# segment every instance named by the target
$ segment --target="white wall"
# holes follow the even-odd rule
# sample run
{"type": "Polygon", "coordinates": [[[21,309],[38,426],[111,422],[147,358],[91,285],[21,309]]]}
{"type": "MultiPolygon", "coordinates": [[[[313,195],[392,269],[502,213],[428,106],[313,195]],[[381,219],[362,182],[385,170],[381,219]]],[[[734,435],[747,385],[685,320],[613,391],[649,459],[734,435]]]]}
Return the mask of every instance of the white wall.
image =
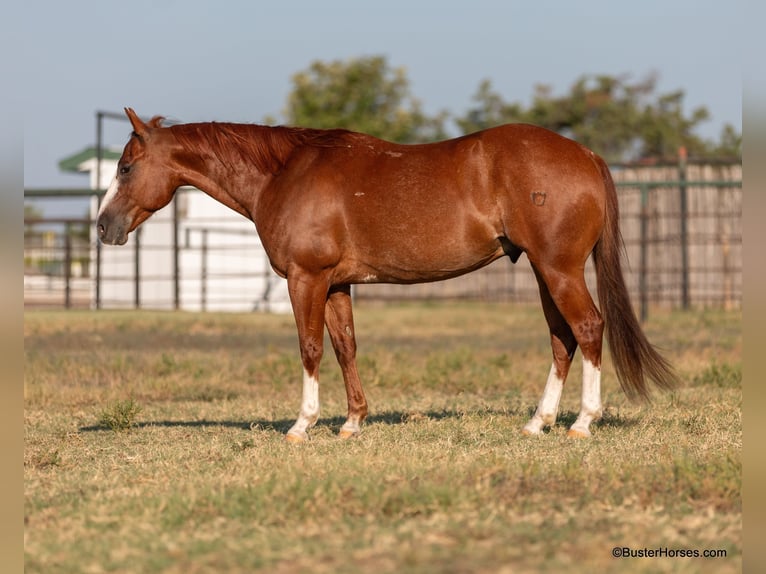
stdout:
{"type": "Polygon", "coordinates": [[[274,312],[291,312],[286,282],[272,271],[252,222],[201,192],[195,191],[183,193],[181,208],[182,217],[180,228],[181,245],[180,262],[183,277],[181,302],[184,309],[202,310],[203,230],[206,230],[207,246],[206,310],[247,311],[258,310],[274,312]]]}

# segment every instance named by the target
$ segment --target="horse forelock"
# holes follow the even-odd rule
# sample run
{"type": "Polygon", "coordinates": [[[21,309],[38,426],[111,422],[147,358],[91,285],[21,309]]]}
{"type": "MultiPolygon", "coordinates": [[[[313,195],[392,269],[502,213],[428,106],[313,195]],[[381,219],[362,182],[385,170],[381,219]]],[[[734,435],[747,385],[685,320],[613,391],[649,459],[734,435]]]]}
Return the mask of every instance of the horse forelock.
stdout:
{"type": "Polygon", "coordinates": [[[177,140],[185,150],[196,155],[212,156],[226,166],[234,168],[241,162],[254,164],[258,170],[264,173],[276,174],[283,168],[291,153],[299,146],[334,147],[345,146],[355,134],[346,130],[325,130],[279,126],[273,127],[250,124],[212,123],[183,124],[170,127],[177,140]]]}

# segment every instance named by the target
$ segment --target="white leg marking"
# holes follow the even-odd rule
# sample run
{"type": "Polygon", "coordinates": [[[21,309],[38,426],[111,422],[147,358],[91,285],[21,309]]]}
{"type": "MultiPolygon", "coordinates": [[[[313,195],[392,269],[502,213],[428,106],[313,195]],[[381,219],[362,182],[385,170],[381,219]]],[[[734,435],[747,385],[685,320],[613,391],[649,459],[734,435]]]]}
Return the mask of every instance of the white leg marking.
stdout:
{"type": "Polygon", "coordinates": [[[591,362],[583,359],[583,380],[581,410],[577,419],[570,429],[570,435],[575,436],[591,436],[589,426],[592,422],[601,418],[602,412],[602,408],[600,387],[601,369],[597,367],[591,362]]]}
{"type": "Polygon", "coordinates": [[[108,205],[114,198],[118,194],[119,185],[116,175],[112,180],[112,181],[100,205],[98,216],[100,216],[105,210],[108,205]]]}
{"type": "Polygon", "coordinates": [[[552,426],[555,422],[559,404],[564,384],[564,380],[557,375],[555,363],[551,368],[543,393],[535,413],[531,420],[524,426],[522,432],[525,434],[540,434],[545,426],[552,426]]]}
{"type": "Polygon", "coordinates": [[[339,435],[343,438],[348,438],[359,435],[361,431],[360,421],[358,419],[354,419],[348,418],[345,422],[343,426],[341,427],[339,435]]]}
{"type": "Polygon", "coordinates": [[[307,430],[316,424],[319,417],[319,385],[318,380],[304,371],[303,380],[303,389],[301,409],[298,419],[288,432],[288,436],[292,436],[301,441],[308,439],[307,430]]]}

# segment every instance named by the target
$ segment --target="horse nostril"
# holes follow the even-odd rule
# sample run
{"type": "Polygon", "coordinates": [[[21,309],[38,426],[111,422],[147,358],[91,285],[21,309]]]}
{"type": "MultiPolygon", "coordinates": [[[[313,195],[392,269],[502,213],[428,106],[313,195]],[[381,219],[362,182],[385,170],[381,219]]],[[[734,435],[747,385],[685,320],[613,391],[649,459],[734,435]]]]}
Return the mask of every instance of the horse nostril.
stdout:
{"type": "Polygon", "coordinates": [[[98,224],[97,229],[97,230],[99,237],[103,237],[105,233],[105,228],[103,224],[98,224]]]}

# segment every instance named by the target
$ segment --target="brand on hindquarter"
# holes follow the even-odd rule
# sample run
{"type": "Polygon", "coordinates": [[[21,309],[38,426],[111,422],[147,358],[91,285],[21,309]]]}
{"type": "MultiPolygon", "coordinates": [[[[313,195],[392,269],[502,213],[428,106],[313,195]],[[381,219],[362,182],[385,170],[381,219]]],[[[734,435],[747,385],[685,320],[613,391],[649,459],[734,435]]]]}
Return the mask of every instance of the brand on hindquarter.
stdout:
{"type": "Polygon", "coordinates": [[[531,199],[533,204],[537,206],[543,206],[545,202],[546,198],[546,192],[536,191],[531,193],[531,199]]]}

